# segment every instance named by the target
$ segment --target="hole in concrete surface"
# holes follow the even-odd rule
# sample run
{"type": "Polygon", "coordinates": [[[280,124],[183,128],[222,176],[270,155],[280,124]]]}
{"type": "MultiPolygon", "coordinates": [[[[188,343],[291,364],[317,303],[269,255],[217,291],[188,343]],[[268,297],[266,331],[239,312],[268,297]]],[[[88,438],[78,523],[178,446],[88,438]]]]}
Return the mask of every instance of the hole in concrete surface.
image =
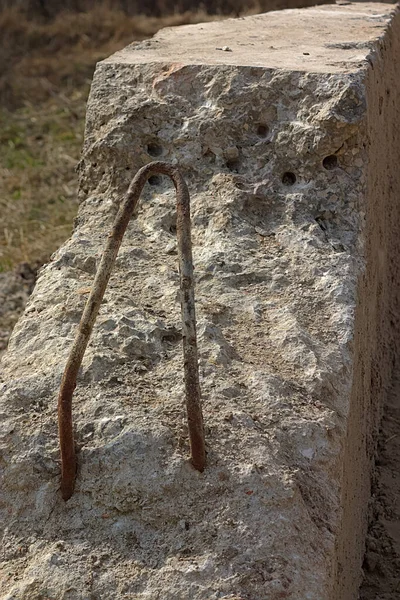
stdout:
{"type": "Polygon", "coordinates": [[[336,155],[327,155],[323,160],[323,167],[327,170],[332,170],[336,168],[338,164],[338,160],[336,155]]]}
{"type": "Polygon", "coordinates": [[[155,186],[159,185],[161,182],[161,177],[160,177],[156,175],[152,175],[154,176],[149,177],[148,182],[150,185],[155,186]]]}
{"type": "Polygon", "coordinates": [[[159,144],[155,143],[149,143],[147,146],[147,151],[150,156],[157,157],[162,155],[163,151],[163,149],[159,144]]]}
{"type": "Polygon", "coordinates": [[[237,159],[227,160],[226,165],[227,167],[230,171],[238,173],[239,171],[239,160],[237,159]]]}
{"type": "Polygon", "coordinates": [[[257,129],[257,135],[261,137],[265,137],[268,135],[269,131],[269,127],[265,124],[259,123],[257,129]]]}
{"type": "Polygon", "coordinates": [[[285,172],[282,177],[282,183],[287,186],[291,186],[295,184],[296,180],[296,175],[292,172],[285,172]]]}

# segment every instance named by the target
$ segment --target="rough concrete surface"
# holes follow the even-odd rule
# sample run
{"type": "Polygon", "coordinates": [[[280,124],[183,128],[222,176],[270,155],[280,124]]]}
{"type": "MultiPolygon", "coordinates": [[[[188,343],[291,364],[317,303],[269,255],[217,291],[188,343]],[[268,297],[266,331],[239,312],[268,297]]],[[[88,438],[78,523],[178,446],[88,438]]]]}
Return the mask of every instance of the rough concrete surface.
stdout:
{"type": "Polygon", "coordinates": [[[381,4],[347,5],[288,11],[215,24],[184,27],[157,35],[154,42],[133,46],[98,65],[90,94],[83,158],[79,166],[81,205],[74,234],[42,271],[24,315],[16,326],[2,363],[0,463],[2,474],[0,503],[2,531],[0,585],[2,600],[116,599],[353,600],[360,582],[374,435],[391,372],[393,354],[389,291],[396,264],[390,258],[397,216],[393,196],[400,191],[397,175],[398,154],[384,151],[398,132],[393,103],[399,86],[392,70],[400,24],[392,8],[381,4]],[[203,475],[190,468],[184,407],[175,223],[175,196],[167,180],[155,177],[150,181],[135,220],[129,225],[84,362],[73,401],[79,464],[76,494],[65,504],[59,493],[60,470],[56,420],[56,399],[62,372],[108,231],[130,179],[139,167],[156,157],[179,164],[191,191],[201,381],[209,463],[203,475]],[[293,34],[304,27],[313,31],[307,50],[293,34]],[[250,34],[259,41],[249,53],[248,42],[250,34]],[[278,52],[262,51],[268,41],[278,52]]]}
{"type": "Polygon", "coordinates": [[[366,542],[366,551],[363,567],[365,575],[360,591],[360,600],[397,600],[400,595],[400,474],[399,470],[400,460],[400,438],[399,434],[400,412],[400,383],[397,369],[385,408],[379,440],[378,455],[373,476],[372,495],[370,506],[370,520],[366,542]]]}
{"type": "Polygon", "coordinates": [[[0,273],[0,358],[6,348],[10,334],[18,318],[24,310],[27,301],[34,287],[36,278],[37,266],[26,263],[20,263],[13,271],[0,273]]]}

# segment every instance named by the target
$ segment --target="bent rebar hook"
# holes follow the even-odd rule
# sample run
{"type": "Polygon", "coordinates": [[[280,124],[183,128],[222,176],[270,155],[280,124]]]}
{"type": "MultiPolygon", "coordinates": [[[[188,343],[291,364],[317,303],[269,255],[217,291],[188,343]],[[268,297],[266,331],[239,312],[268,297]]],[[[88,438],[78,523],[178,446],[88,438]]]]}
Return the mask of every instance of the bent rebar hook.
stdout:
{"type": "Polygon", "coordinates": [[[99,265],[91,292],[86,304],[79,326],[63,375],[58,398],[58,420],[61,457],[61,490],[63,499],[67,500],[73,495],[77,467],[73,434],[72,413],[72,398],[79,370],[100,306],[109,279],[125,232],[139,199],[142,190],[149,177],[156,174],[164,174],[171,178],[176,189],[178,254],[180,277],[184,364],[186,404],[192,464],[198,471],[203,471],[205,466],[205,449],[203,420],[200,396],[194,295],[190,216],[190,199],[187,186],[177,167],[158,161],[148,164],[139,170],[129,186],[128,191],[116,217],[99,265]]]}

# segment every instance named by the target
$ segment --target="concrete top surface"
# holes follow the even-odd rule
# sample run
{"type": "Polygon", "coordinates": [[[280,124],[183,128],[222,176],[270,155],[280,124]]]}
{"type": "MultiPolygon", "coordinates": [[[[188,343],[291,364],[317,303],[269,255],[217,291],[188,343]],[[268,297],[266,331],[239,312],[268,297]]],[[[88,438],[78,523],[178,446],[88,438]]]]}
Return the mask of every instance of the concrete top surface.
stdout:
{"type": "Polygon", "coordinates": [[[325,5],[303,9],[290,9],[246,17],[163,29],[150,40],[130,45],[103,62],[110,63],[142,64],[147,63],[178,63],[182,65],[204,64],[215,65],[238,65],[285,69],[312,72],[349,72],[357,70],[362,66],[377,39],[381,37],[395,9],[394,5],[378,3],[358,3],[344,2],[336,5],[325,5]]]}

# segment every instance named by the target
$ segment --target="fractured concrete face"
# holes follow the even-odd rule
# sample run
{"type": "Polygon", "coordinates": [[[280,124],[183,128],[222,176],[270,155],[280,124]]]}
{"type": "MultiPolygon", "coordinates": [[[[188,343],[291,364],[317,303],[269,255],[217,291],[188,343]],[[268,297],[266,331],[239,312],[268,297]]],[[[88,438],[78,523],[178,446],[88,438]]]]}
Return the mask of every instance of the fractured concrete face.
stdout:
{"type": "MultiPolygon", "coordinates": [[[[343,476],[349,434],[362,442],[377,422],[379,407],[366,425],[360,427],[353,409],[355,311],[359,278],[368,271],[365,218],[368,213],[370,148],[369,103],[374,83],[368,79],[375,60],[385,78],[385,58],[379,38],[385,36],[387,54],[398,22],[387,5],[348,5],[277,13],[163,31],[154,40],[129,47],[97,66],[89,101],[84,150],[80,168],[82,202],[74,234],[42,271],[25,314],[16,327],[2,365],[1,428],[2,598],[24,600],[43,597],[57,599],[92,598],[274,600],[280,598],[314,600],[353,599],[359,578],[365,510],[345,499],[353,491],[343,476]],[[183,377],[175,228],[175,197],[169,181],[153,176],[125,237],[85,359],[74,398],[74,417],[79,460],[76,494],[65,504],[59,494],[59,460],[55,404],[62,371],[108,231],[130,179],[137,169],[155,158],[178,164],[190,186],[201,380],[207,443],[207,467],[203,475],[190,468],[183,397],[183,377]],[[343,522],[354,513],[354,542],[344,541],[343,522]]],[[[365,446],[356,477],[369,467],[365,446]]]]}

